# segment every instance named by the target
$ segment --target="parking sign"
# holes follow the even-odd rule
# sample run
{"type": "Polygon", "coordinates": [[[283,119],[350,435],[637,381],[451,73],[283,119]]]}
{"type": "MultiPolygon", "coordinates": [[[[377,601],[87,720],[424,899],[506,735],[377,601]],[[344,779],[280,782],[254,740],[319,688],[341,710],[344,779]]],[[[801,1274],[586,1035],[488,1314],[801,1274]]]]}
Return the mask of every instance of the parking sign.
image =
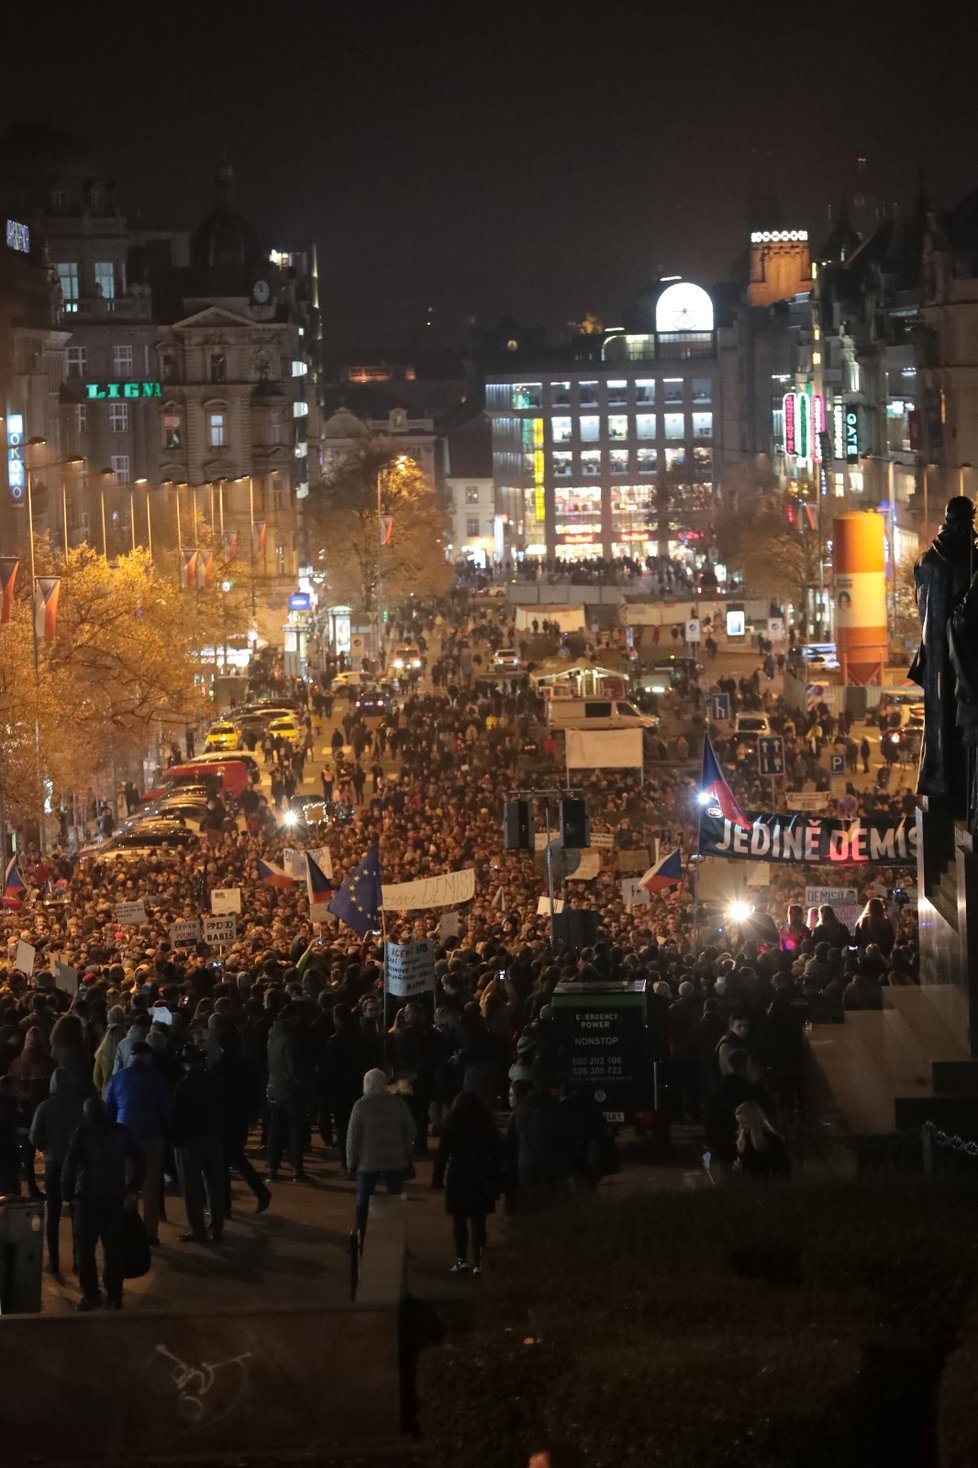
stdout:
{"type": "Polygon", "coordinates": [[[765,736],[758,739],[758,751],[759,771],[762,776],[782,776],[785,772],[783,739],[779,736],[765,736]]]}
{"type": "Polygon", "coordinates": [[[834,753],[830,755],[830,774],[834,776],[843,775],[845,772],[845,759],[843,754],[834,753]]]}

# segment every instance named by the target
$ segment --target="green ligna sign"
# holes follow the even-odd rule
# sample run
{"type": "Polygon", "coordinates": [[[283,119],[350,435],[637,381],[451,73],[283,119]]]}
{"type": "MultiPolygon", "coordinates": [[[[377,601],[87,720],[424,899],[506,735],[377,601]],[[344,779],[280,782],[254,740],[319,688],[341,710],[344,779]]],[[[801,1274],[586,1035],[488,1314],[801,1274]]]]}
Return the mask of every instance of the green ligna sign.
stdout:
{"type": "Polygon", "coordinates": [[[85,397],[90,400],[115,399],[145,399],[162,397],[162,384],[158,381],[127,381],[123,382],[85,383],[85,397]]]}

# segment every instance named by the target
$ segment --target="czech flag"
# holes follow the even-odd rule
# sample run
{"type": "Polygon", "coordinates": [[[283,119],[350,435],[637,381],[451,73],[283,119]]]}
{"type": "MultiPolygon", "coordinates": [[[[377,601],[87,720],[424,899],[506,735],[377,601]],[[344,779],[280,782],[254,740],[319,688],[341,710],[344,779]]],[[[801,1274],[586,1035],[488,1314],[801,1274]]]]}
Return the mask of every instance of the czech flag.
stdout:
{"type": "Polygon", "coordinates": [[[319,903],[328,903],[331,899],[334,890],[334,886],[313,856],[307,851],[305,853],[307,890],[310,906],[319,903]]]}
{"type": "Polygon", "coordinates": [[[53,639],[56,635],[61,578],[37,576],[35,580],[35,630],[38,638],[53,639]]]}
{"type": "Polygon", "coordinates": [[[16,911],[21,909],[26,893],[26,884],[21,876],[14,856],[8,862],[5,873],[2,905],[16,911]]]}
{"type": "Polygon", "coordinates": [[[679,847],[664,856],[640,879],[640,885],[652,894],[657,894],[679,887],[682,883],[684,875],[682,859],[679,847]]]}
{"type": "Polygon", "coordinates": [[[704,735],[703,766],[701,784],[701,796],[711,797],[726,820],[746,830],[752,830],[751,822],[747,819],[723,775],[709,737],[704,735]]]}
{"type": "Polygon", "coordinates": [[[9,623],[13,601],[14,590],[19,563],[19,559],[15,557],[0,557],[0,625],[9,623]]]}
{"type": "Polygon", "coordinates": [[[187,589],[196,584],[197,576],[197,550],[192,548],[182,550],[181,581],[181,588],[187,589]]]}
{"type": "Polygon", "coordinates": [[[288,888],[294,886],[294,879],[287,874],[283,869],[258,857],[257,862],[258,874],[260,882],[265,885],[282,888],[288,888]]]}

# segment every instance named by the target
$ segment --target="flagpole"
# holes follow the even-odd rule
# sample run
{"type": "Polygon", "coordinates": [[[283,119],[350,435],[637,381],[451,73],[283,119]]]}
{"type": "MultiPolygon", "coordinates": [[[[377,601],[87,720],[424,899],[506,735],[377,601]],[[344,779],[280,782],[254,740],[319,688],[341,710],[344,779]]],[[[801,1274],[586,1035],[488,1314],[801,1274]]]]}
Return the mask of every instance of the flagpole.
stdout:
{"type": "Polygon", "coordinates": [[[384,1026],[385,1038],[388,1028],[388,993],[387,970],[387,944],[385,914],[382,907],[380,913],[382,940],[382,965],[384,1026]]]}

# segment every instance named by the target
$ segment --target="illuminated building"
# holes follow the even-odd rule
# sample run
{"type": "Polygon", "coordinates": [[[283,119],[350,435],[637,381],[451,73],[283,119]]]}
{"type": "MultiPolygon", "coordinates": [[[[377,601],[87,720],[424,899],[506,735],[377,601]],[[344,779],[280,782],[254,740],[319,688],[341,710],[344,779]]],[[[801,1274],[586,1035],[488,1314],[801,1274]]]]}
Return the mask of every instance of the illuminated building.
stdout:
{"type": "Polygon", "coordinates": [[[714,304],[708,293],[693,282],[662,280],[631,326],[579,337],[562,353],[486,368],[486,407],[493,425],[493,470],[497,510],[508,517],[508,550],[565,560],[630,557],[705,551],[716,507],[716,452],[721,439],[723,397],[714,304]]]}

